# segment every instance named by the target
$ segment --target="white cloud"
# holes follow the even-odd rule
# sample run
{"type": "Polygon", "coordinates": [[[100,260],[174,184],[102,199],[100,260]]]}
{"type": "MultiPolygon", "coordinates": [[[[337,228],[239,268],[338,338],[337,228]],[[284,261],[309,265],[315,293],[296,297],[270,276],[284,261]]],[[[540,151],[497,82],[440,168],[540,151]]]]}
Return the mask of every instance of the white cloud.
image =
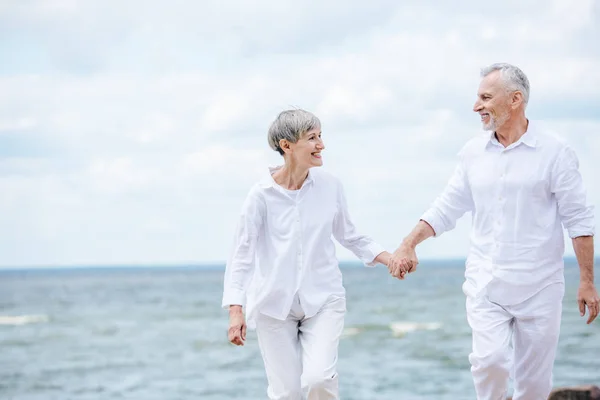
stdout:
{"type": "Polygon", "coordinates": [[[0,120],[0,133],[8,131],[14,132],[15,131],[19,131],[28,130],[36,127],[36,119],[29,117],[23,117],[15,119],[0,120]]]}
{"type": "MultiPolygon", "coordinates": [[[[443,187],[454,166],[456,152],[480,127],[471,109],[479,79],[479,67],[503,60],[521,66],[533,83],[529,115],[567,136],[578,152],[591,203],[600,206],[600,193],[592,182],[597,163],[600,93],[600,49],[594,45],[600,18],[596,1],[506,2],[498,12],[463,1],[448,3],[431,0],[418,3],[315,1],[301,5],[282,1],[181,3],[93,1],[39,1],[3,3],[0,7],[0,25],[7,39],[0,42],[0,51],[15,55],[0,68],[0,222],[6,228],[0,235],[0,265],[206,261],[225,260],[236,216],[249,187],[280,157],[267,147],[267,125],[282,109],[299,106],[316,112],[322,120],[326,146],[325,167],[342,178],[356,223],[390,248],[397,244],[443,187]]],[[[467,248],[468,217],[454,232],[423,246],[422,257],[464,256],[467,248]]],[[[352,258],[345,250],[341,257],[352,258]]]]}

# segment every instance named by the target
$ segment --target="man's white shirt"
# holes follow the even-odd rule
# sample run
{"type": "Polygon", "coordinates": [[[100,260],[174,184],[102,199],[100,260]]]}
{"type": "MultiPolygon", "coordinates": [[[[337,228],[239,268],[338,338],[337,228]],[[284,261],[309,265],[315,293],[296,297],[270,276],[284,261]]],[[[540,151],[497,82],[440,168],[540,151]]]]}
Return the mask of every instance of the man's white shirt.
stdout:
{"type": "Polygon", "coordinates": [[[239,219],[232,251],[226,267],[222,307],[237,304],[245,306],[250,327],[256,312],[284,321],[289,314],[295,295],[299,298],[306,317],[314,316],[330,297],[344,297],[345,293],[332,236],[342,245],[350,250],[367,266],[375,266],[374,259],[385,249],[369,237],[358,232],[350,218],[343,188],[339,180],[320,168],[311,168],[303,185],[293,196],[273,180],[272,174],[277,169],[270,169],[268,174],[251,189],[244,203],[239,219]]]}
{"type": "Polygon", "coordinates": [[[505,148],[497,140],[494,133],[485,133],[470,140],[459,153],[459,161],[455,171],[444,191],[421,218],[432,226],[437,236],[454,228],[457,219],[467,212],[472,212],[471,244],[466,266],[464,290],[468,296],[476,296],[485,288],[491,300],[503,304],[516,304],[528,298],[551,283],[564,282],[564,248],[563,225],[571,238],[594,235],[594,222],[593,207],[586,204],[586,194],[578,168],[578,160],[574,151],[563,140],[539,130],[530,122],[526,133],[515,143],[505,148]]]}

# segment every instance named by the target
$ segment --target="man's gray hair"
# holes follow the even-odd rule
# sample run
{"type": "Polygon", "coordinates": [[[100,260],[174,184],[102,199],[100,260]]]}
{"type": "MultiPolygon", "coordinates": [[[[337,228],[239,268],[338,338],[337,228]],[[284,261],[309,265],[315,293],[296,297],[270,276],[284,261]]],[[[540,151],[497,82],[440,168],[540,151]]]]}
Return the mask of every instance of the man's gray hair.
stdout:
{"type": "Polygon", "coordinates": [[[481,69],[481,77],[484,77],[495,71],[499,71],[507,89],[510,91],[518,91],[522,92],[525,106],[527,105],[529,99],[530,87],[529,80],[522,70],[515,66],[507,63],[496,63],[481,69]]]}
{"type": "Polygon", "coordinates": [[[320,120],[313,114],[307,111],[300,109],[294,109],[281,112],[273,122],[268,131],[268,141],[271,148],[283,155],[284,153],[279,144],[280,140],[285,139],[292,143],[296,143],[304,133],[321,127],[320,120]]]}

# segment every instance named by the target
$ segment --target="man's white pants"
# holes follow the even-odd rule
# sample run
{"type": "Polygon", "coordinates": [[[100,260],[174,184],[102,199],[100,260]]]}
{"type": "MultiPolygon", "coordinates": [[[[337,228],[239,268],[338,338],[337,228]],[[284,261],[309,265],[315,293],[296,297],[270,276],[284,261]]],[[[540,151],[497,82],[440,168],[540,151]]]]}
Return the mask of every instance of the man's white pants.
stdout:
{"type": "Polygon", "coordinates": [[[529,299],[517,305],[505,306],[490,302],[485,294],[475,298],[467,297],[466,305],[468,322],[472,329],[473,350],[469,357],[473,379],[478,400],[498,400],[506,398],[509,375],[511,371],[514,378],[514,400],[546,400],[552,388],[552,371],[559,337],[564,287],[564,283],[556,283],[548,286],[529,299]],[[510,347],[512,337],[512,352],[510,347]]]}
{"type": "Polygon", "coordinates": [[[268,397],[272,400],[328,400],[339,399],[338,378],[336,369],[339,340],[343,331],[346,302],[344,298],[331,299],[315,316],[306,319],[296,296],[290,313],[285,322],[262,315],[256,316],[256,330],[268,381],[268,397]]]}

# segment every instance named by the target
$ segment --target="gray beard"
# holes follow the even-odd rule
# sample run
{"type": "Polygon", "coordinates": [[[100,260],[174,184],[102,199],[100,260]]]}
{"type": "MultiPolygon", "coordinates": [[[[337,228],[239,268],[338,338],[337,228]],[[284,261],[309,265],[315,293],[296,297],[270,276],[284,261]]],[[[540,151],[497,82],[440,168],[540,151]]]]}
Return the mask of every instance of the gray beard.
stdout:
{"type": "Polygon", "coordinates": [[[486,131],[495,131],[501,126],[508,120],[508,114],[501,117],[494,118],[490,116],[490,122],[487,124],[483,124],[483,129],[486,131]]]}
{"type": "Polygon", "coordinates": [[[496,126],[495,121],[489,121],[491,122],[487,124],[483,124],[483,127],[484,131],[495,131],[497,127],[496,126]]]}

